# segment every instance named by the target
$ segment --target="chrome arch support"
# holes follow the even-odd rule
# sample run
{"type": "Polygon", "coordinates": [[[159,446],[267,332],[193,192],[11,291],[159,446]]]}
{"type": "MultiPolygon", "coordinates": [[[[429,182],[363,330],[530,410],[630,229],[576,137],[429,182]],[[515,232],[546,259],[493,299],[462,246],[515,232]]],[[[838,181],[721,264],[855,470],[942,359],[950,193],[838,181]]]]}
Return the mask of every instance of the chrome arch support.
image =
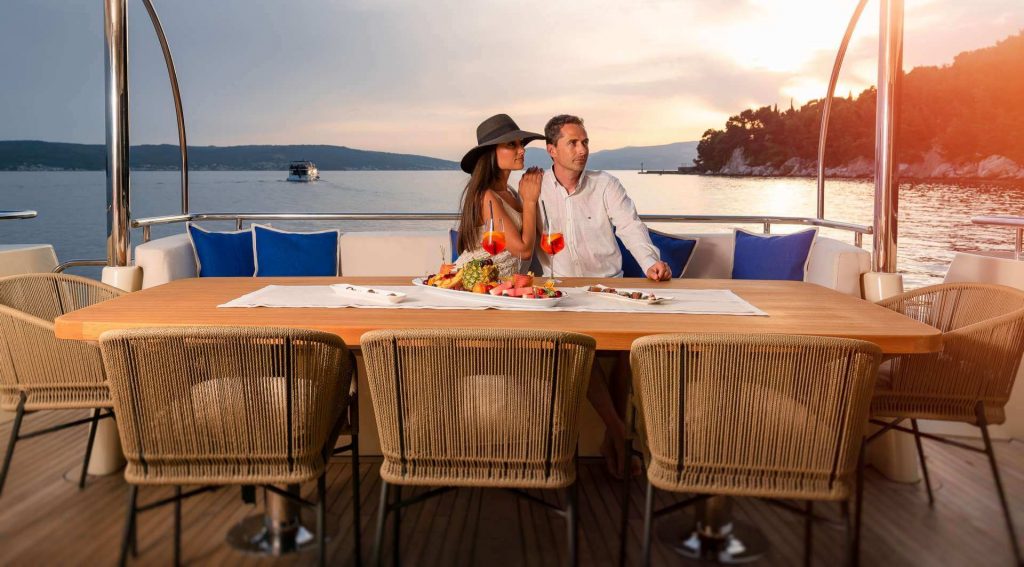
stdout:
{"type": "Polygon", "coordinates": [[[819,140],[817,160],[817,219],[825,219],[824,209],[825,197],[824,187],[825,183],[825,151],[830,113],[837,82],[849,43],[861,15],[868,0],[860,0],[849,22],[835,60],[830,79],[826,96],[823,104],[819,132],[819,140]]]}
{"type": "Polygon", "coordinates": [[[142,0],[151,20],[153,27],[161,46],[167,70],[175,107],[181,163],[181,214],[188,214],[189,208],[189,193],[188,160],[186,133],[182,102],[176,72],[168,42],[158,15],[151,0],[142,0]]]}
{"type": "Polygon", "coordinates": [[[127,23],[126,0],[104,0],[105,88],[107,211],[107,263],[111,266],[127,266],[129,261],[130,180],[129,165],[129,105],[127,23]]]}
{"type": "Polygon", "coordinates": [[[875,185],[873,259],[875,272],[895,272],[897,267],[898,199],[897,166],[894,155],[899,98],[902,79],[904,0],[881,0],[875,144],[875,185]]]}

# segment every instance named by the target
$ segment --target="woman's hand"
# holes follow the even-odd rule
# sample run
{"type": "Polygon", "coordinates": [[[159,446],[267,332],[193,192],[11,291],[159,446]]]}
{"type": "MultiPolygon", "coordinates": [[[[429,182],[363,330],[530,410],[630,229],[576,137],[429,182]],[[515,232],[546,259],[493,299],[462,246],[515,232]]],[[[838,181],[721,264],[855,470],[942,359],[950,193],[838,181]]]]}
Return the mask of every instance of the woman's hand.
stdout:
{"type": "Polygon", "coordinates": [[[541,183],[543,175],[543,170],[538,167],[531,167],[525,172],[520,180],[518,190],[519,195],[524,204],[528,203],[535,204],[538,202],[540,195],[541,183]]]}

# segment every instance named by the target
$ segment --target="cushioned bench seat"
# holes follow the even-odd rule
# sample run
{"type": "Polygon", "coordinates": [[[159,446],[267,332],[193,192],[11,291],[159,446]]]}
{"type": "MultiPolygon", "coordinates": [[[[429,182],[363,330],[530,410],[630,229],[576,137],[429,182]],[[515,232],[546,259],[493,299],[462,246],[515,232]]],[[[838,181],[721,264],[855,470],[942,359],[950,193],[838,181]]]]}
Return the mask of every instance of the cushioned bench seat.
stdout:
{"type": "MultiPolygon", "coordinates": [[[[441,262],[441,249],[450,250],[448,231],[381,231],[377,232],[352,232],[343,234],[339,241],[340,275],[361,276],[418,276],[435,272],[441,262]]],[[[868,251],[828,237],[818,236],[810,251],[806,281],[824,286],[850,295],[861,296],[861,275],[870,271],[870,255],[868,251]]],[[[176,279],[197,276],[192,247],[186,233],[149,241],[135,248],[135,264],[143,268],[143,289],[176,279]]],[[[734,239],[731,233],[680,235],[699,238],[699,242],[683,276],[689,278],[727,279],[731,278],[734,239]]]]}

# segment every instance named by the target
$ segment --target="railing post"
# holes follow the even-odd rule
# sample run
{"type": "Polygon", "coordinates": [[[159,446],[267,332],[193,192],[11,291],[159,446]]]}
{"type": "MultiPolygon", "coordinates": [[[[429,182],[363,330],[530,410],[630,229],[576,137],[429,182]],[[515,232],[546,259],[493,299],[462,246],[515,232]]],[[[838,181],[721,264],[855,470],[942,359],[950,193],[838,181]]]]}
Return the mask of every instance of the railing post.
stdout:
{"type": "Polygon", "coordinates": [[[899,94],[902,71],[904,0],[881,0],[880,21],[875,154],[875,185],[873,258],[875,271],[893,273],[897,269],[898,199],[897,166],[894,155],[899,94]]]}
{"type": "Polygon", "coordinates": [[[108,266],[127,266],[129,262],[130,179],[129,162],[129,99],[126,0],[104,0],[105,78],[106,108],[106,169],[108,214],[107,219],[107,248],[108,266]]]}

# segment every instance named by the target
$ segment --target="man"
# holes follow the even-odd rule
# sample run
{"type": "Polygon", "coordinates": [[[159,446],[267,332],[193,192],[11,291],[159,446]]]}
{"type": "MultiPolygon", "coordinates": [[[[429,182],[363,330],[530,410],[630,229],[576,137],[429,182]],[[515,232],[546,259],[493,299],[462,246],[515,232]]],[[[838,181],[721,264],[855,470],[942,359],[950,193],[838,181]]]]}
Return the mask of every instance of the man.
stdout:
{"type": "Polygon", "coordinates": [[[605,172],[585,170],[589,154],[589,139],[581,118],[569,115],[560,115],[552,118],[545,127],[547,150],[553,161],[552,168],[546,171],[542,180],[541,197],[551,228],[563,233],[566,247],[562,252],[551,256],[541,253],[540,260],[546,274],[550,274],[553,266],[556,276],[579,277],[620,277],[622,273],[622,259],[615,238],[620,238],[650,280],[660,281],[669,279],[673,276],[668,265],[660,260],[660,253],[652,243],[646,227],[639,218],[634,205],[619,180],[605,172]]]}
{"type": "MultiPolygon", "coordinates": [[[[670,267],[660,260],[660,252],[652,243],[646,227],[639,218],[635,206],[618,179],[602,171],[586,171],[586,165],[589,155],[589,139],[581,118],[569,115],[558,115],[549,120],[545,127],[547,150],[553,162],[552,167],[543,174],[540,197],[550,230],[563,232],[565,249],[553,255],[539,254],[545,274],[570,277],[622,277],[622,259],[615,237],[620,238],[650,280],[669,280],[672,276],[670,267]]],[[[628,352],[617,357],[611,383],[611,392],[599,364],[594,364],[587,397],[607,427],[601,448],[610,471],[617,476],[624,468],[626,460],[623,450],[626,431],[623,421],[629,382],[628,352]]],[[[638,463],[630,463],[634,475],[639,471],[638,463]]]]}

